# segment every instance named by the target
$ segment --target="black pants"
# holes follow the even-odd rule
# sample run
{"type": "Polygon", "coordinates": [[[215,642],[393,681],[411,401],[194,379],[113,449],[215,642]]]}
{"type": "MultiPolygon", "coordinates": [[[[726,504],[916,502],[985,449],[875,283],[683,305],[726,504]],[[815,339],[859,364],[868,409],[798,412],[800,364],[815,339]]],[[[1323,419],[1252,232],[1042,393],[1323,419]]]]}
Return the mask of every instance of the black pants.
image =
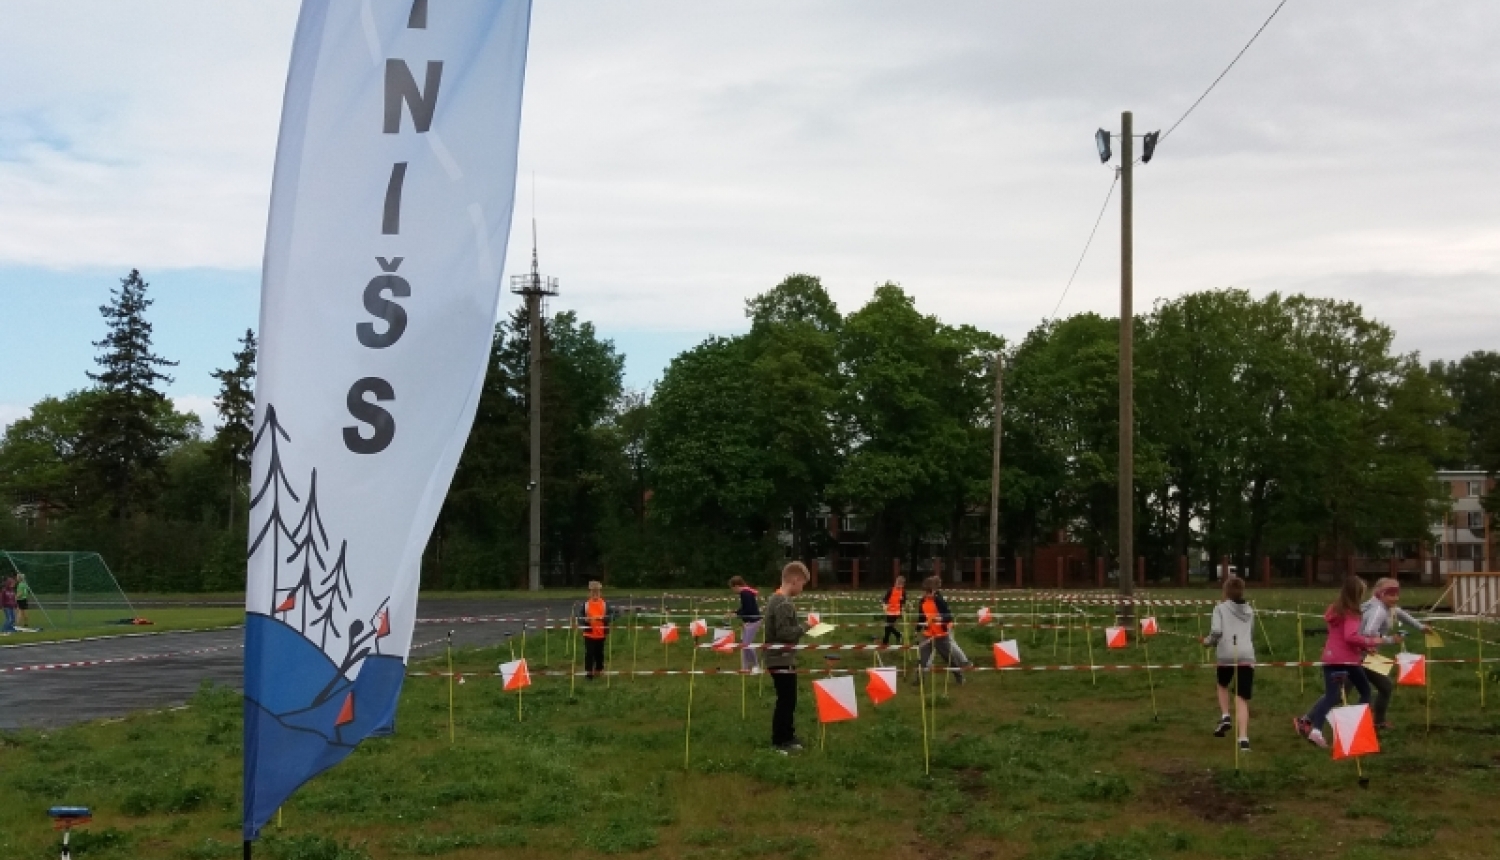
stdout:
{"type": "Polygon", "coordinates": [[[600,638],[596,639],[584,637],[584,661],[586,674],[590,677],[603,672],[605,660],[605,650],[606,638],[600,638]]]}
{"type": "Polygon", "coordinates": [[[772,723],[772,744],[778,746],[792,741],[795,737],[794,718],[797,701],[797,676],[793,670],[769,669],[776,696],[776,700],[772,723]]]}
{"type": "Polygon", "coordinates": [[[886,623],[883,640],[883,645],[889,645],[892,637],[894,637],[898,645],[902,643],[903,639],[902,634],[896,625],[901,621],[900,616],[891,616],[887,615],[885,619],[886,623]]]}
{"type": "Polygon", "coordinates": [[[1374,721],[1378,724],[1385,723],[1389,706],[1394,689],[1394,683],[1390,676],[1366,669],[1363,671],[1374,692],[1374,699],[1372,708],[1374,721]]]}

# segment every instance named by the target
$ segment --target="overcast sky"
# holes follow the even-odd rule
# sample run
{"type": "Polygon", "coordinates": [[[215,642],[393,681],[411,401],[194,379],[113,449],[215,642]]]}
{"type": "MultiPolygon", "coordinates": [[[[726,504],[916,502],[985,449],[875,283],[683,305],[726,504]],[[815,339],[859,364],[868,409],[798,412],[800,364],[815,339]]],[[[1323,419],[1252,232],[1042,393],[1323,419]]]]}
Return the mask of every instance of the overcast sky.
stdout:
{"type": "MultiPolygon", "coordinates": [[[[709,335],[743,331],[743,300],[796,271],[819,275],[843,310],[859,307],[879,281],[900,281],[925,312],[1019,338],[1054,309],[1112,179],[1094,154],[1093,131],[1133,109],[1138,132],[1172,125],[1275,8],[1276,0],[1029,1],[536,0],[524,111],[517,216],[507,269],[527,265],[533,181],[544,271],[562,279],[554,309],[573,308],[626,352],[628,383],[643,388],[674,354],[709,335]]],[[[1136,174],[1136,308],[1189,291],[1224,287],[1305,292],[1355,301],[1396,329],[1400,348],[1438,359],[1500,346],[1500,4],[1409,0],[1291,0],[1237,66],[1136,174]]],[[[211,369],[228,364],[236,336],[257,323],[259,267],[282,93],[297,0],[9,0],[0,45],[0,424],[19,418],[34,400],[82,386],[104,324],[95,309],[132,266],[153,284],[158,351],[181,362],[171,393],[186,407],[211,410],[211,369]]],[[[1118,213],[1113,204],[1061,312],[1117,313],[1118,213]]]]}

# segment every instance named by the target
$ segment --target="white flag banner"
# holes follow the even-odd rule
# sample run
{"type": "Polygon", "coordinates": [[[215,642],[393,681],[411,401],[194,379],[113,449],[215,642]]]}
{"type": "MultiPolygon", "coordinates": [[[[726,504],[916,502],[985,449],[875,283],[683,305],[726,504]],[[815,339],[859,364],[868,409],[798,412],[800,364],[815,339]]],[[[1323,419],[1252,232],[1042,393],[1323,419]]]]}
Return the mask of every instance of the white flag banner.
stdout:
{"type": "Polygon", "coordinates": [[[302,783],[341,760],[367,735],[391,731],[411,638],[421,557],[469,432],[485,375],[511,220],[531,0],[303,0],[285,94],[264,261],[247,591],[244,838],[252,840],[275,809],[302,783]]]}

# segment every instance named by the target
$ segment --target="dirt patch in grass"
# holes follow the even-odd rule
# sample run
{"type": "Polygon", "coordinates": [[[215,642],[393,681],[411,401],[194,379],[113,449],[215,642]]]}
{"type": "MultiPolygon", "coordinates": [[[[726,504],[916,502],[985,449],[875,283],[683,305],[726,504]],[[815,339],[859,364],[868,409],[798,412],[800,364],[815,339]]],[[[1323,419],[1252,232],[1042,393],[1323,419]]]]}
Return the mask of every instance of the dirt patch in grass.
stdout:
{"type": "Polygon", "coordinates": [[[1160,772],[1164,787],[1161,796],[1172,806],[1184,809],[1200,819],[1212,824],[1248,823],[1263,807],[1251,797],[1225,789],[1215,778],[1212,771],[1193,767],[1184,762],[1168,763],[1160,772]]]}

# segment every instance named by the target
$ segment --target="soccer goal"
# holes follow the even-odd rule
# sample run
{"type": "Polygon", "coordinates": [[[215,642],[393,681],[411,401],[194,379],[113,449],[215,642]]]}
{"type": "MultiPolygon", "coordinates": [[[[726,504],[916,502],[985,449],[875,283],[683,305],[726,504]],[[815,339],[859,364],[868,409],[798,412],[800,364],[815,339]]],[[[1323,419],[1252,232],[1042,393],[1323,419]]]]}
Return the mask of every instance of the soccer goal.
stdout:
{"type": "Polygon", "coordinates": [[[128,622],[136,613],[101,556],[91,552],[16,552],[0,551],[0,578],[13,575],[23,575],[31,593],[27,622],[30,627],[55,628],[81,628],[128,622]]]}

